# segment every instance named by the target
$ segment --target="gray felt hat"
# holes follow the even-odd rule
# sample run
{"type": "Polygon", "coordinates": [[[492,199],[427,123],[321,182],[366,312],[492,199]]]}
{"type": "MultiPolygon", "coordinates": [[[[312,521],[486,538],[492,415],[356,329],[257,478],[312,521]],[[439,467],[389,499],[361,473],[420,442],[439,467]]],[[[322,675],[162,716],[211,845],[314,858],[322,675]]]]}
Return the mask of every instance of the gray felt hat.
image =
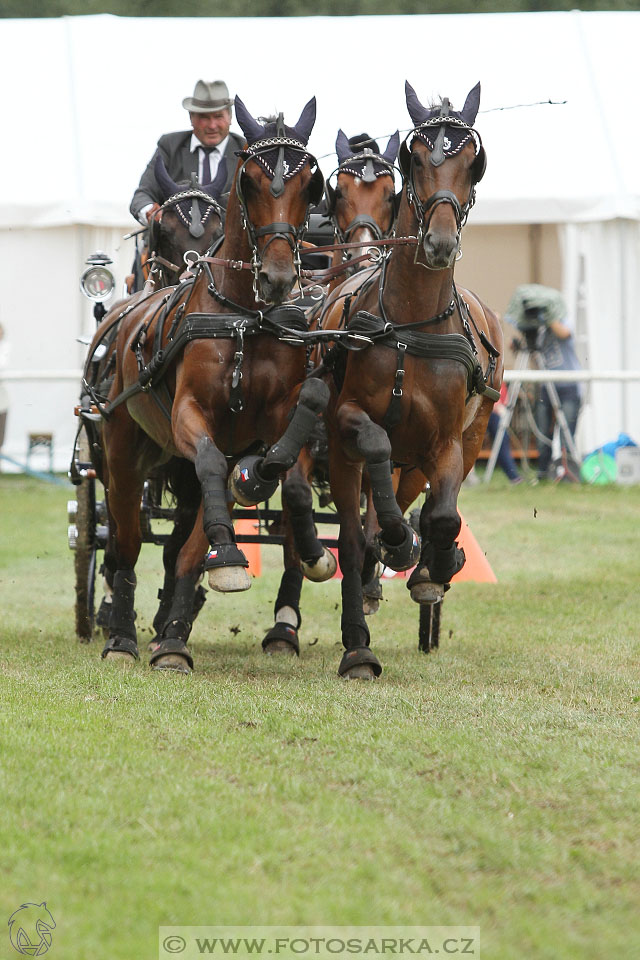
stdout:
{"type": "Polygon", "coordinates": [[[224,81],[219,80],[208,82],[199,79],[195,86],[193,97],[187,97],[182,102],[182,106],[190,112],[203,113],[212,112],[226,108],[230,108],[233,102],[229,95],[229,90],[224,81]]]}

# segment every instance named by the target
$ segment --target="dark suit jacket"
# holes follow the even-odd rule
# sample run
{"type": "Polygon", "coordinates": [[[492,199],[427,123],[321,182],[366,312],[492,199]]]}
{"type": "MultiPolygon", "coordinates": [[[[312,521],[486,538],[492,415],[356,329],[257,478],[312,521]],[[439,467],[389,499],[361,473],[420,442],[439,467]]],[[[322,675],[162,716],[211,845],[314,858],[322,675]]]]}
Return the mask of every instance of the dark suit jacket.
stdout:
{"type": "MultiPolygon", "coordinates": [[[[190,144],[193,130],[164,134],[159,140],[154,154],[141,177],[139,185],[133,196],[130,207],[130,211],[136,220],[141,209],[146,205],[153,202],[162,204],[164,198],[155,178],[154,167],[157,154],[161,154],[168,172],[175,182],[189,181],[192,173],[198,173],[198,151],[190,152],[190,144]]],[[[234,179],[238,159],[235,153],[246,145],[244,139],[231,132],[224,156],[227,164],[227,178],[224,194],[228,194],[234,179]]],[[[226,195],[222,200],[222,205],[226,206],[226,195]]]]}

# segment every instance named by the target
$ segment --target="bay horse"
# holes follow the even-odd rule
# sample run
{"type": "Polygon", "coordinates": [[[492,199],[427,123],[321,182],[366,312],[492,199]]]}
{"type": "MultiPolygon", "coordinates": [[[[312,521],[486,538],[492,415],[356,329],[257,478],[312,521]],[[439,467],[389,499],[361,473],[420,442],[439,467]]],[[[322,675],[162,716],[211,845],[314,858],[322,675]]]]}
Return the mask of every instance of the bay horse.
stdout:
{"type": "Polygon", "coordinates": [[[160,209],[150,218],[148,230],[149,275],[155,283],[156,288],[169,286],[178,282],[185,269],[184,255],[188,250],[203,255],[219,235],[220,226],[224,221],[224,210],[220,200],[226,182],[227,172],[226,158],[221,158],[215,178],[210,182],[199,185],[195,173],[190,183],[177,183],[168,174],[162,156],[157,154],[154,171],[163,199],[160,209]]]}
{"type": "MultiPolygon", "coordinates": [[[[177,183],[168,175],[162,157],[157,156],[155,174],[163,194],[163,204],[150,222],[148,232],[150,254],[145,263],[147,277],[144,289],[113,305],[100,323],[84,365],[81,409],[85,409],[83,420],[98,477],[102,483],[101,428],[95,414],[87,414],[92,403],[100,409],[106,403],[115,373],[115,343],[121,319],[137,304],[151,296],[157,289],[178,283],[180,275],[186,270],[185,253],[202,255],[223,236],[225,212],[222,195],[226,182],[226,159],[222,159],[215,177],[210,183],[199,186],[195,183],[177,183]]],[[[151,497],[160,502],[163,488],[168,488],[175,496],[174,525],[163,551],[164,583],[159,593],[160,604],[153,622],[158,633],[166,618],[172,597],[175,565],[178,553],[192,529],[197,513],[199,488],[192,463],[175,458],[153,471],[149,483],[151,497]]],[[[96,618],[96,626],[108,628],[111,605],[113,571],[105,570],[104,584],[105,590],[96,618]]],[[[197,592],[196,610],[200,609],[206,595],[200,586],[197,592]]]]}
{"type": "Polygon", "coordinates": [[[228,205],[224,238],[218,250],[193,262],[194,279],[147,298],[121,319],[116,344],[116,376],[110,392],[102,438],[110,535],[104,564],[113,571],[113,599],[104,658],[138,658],[134,605],[135,565],[140,549],[140,498],[145,478],[153,467],[176,457],[193,463],[202,498],[195,526],[178,556],[170,610],[150,661],[152,666],[189,672],[194,664],[187,643],[192,624],[195,587],[205,567],[211,588],[224,593],[250,588],[246,558],[237,545],[228,509],[227,480],[230,466],[235,465],[229,486],[241,503],[257,503],[274,493],[281,473],[292,465],[328,400],[328,390],[320,380],[306,381],[306,324],[301,309],[284,302],[300,278],[300,250],[310,207],[320,201],[325,181],[306,145],[315,121],[315,97],[307,103],[294,127],[286,127],[281,113],[275,122],[259,123],[236,96],[236,116],[248,143],[241,153],[228,205]]]}
{"type": "Polygon", "coordinates": [[[369,579],[377,560],[397,571],[416,567],[407,584],[416,603],[434,604],[441,599],[453,575],[463,567],[465,557],[456,542],[461,523],[456,504],[461,484],[476,460],[502,379],[502,335],[497,316],[468,291],[455,288],[454,267],[460,248],[461,231],[475,200],[476,185],[485,173],[486,154],[474,125],[480,102],[480,83],[470,91],[461,112],[454,111],[446,97],[436,107],[424,108],[410,84],[405,85],[406,103],[414,126],[399,152],[404,181],[396,228],[397,243],[385,257],[377,281],[361,287],[346,310],[338,303],[328,321],[337,328],[343,319],[348,330],[373,340],[371,346],[334,353],[335,384],[327,413],[331,489],[340,520],[339,558],[343,576],[341,631],[345,650],[337,672],[347,678],[379,676],[383,668],[370,647],[370,633],[364,618],[362,583],[369,579]],[[362,527],[359,508],[362,473],[367,469],[379,531],[369,543],[362,527]],[[429,493],[420,514],[421,542],[402,514],[426,485],[429,493]],[[391,476],[394,464],[404,467],[396,496],[391,476]]]}
{"type": "MultiPolygon", "coordinates": [[[[396,210],[394,170],[399,144],[398,130],[391,136],[383,154],[375,140],[364,134],[348,138],[340,128],[335,143],[338,166],[327,179],[325,186],[329,216],[334,228],[335,248],[332,252],[332,266],[339,271],[329,284],[329,294],[340,286],[345,277],[365,271],[372,264],[364,253],[377,241],[390,236],[394,229],[396,210]],[[330,185],[335,175],[335,186],[330,185]]],[[[296,464],[287,474],[282,486],[283,514],[292,521],[282,526],[286,534],[283,549],[284,569],[274,607],[274,624],[267,632],[262,642],[264,652],[299,654],[299,629],[301,622],[300,597],[304,577],[315,582],[331,579],[337,568],[335,557],[320,541],[313,520],[311,482],[312,476],[328,477],[326,432],[320,423],[314,444],[303,448],[296,464]]],[[[312,363],[319,364],[322,352],[316,347],[311,356],[312,363]]],[[[355,279],[345,286],[345,292],[356,289],[360,280],[355,279]]]]}
{"type": "Polygon", "coordinates": [[[376,141],[364,134],[350,138],[340,129],[335,143],[338,166],[327,179],[326,190],[329,218],[333,223],[335,245],[355,245],[345,249],[334,249],[334,263],[359,260],[329,285],[329,292],[340,284],[344,278],[366,265],[360,258],[375,241],[391,235],[397,214],[394,175],[394,168],[399,146],[399,134],[397,130],[390,138],[382,155],[376,141]],[[334,175],[336,179],[335,186],[330,183],[334,175]]]}

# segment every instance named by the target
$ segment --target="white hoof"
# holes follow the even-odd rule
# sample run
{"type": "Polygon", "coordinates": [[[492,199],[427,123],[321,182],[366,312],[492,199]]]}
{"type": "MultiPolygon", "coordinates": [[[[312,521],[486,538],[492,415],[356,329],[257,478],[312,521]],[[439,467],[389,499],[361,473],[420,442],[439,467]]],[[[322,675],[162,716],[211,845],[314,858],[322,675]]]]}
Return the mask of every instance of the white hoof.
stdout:
{"type": "Polygon", "coordinates": [[[178,654],[168,654],[158,658],[152,665],[152,669],[158,671],[164,671],[183,674],[184,675],[190,675],[192,671],[186,658],[178,654]]]}
{"type": "Polygon", "coordinates": [[[412,600],[419,604],[433,604],[441,601],[444,596],[444,585],[425,580],[417,583],[412,586],[410,591],[412,600]]]}
{"type": "Polygon", "coordinates": [[[131,654],[125,651],[110,651],[104,656],[103,660],[118,663],[126,667],[130,667],[136,664],[136,658],[131,654]]]}
{"type": "Polygon", "coordinates": [[[251,586],[251,580],[244,566],[229,566],[210,569],[208,572],[208,581],[211,589],[218,592],[239,592],[248,590],[251,586]]]}
{"type": "Polygon", "coordinates": [[[372,668],[369,664],[360,664],[347,669],[342,675],[343,679],[350,680],[375,680],[375,674],[372,668]]]}
{"type": "Polygon", "coordinates": [[[379,598],[367,597],[366,594],[363,598],[363,612],[365,616],[369,616],[373,615],[378,612],[380,603],[379,598]]]}
{"type": "Polygon", "coordinates": [[[283,640],[274,640],[269,642],[264,649],[264,653],[269,656],[273,655],[296,656],[296,650],[291,644],[283,640]]]}
{"type": "Polygon", "coordinates": [[[302,571],[306,578],[314,582],[323,582],[333,577],[337,569],[337,561],[335,555],[325,546],[323,555],[315,561],[301,563],[302,571]]]}

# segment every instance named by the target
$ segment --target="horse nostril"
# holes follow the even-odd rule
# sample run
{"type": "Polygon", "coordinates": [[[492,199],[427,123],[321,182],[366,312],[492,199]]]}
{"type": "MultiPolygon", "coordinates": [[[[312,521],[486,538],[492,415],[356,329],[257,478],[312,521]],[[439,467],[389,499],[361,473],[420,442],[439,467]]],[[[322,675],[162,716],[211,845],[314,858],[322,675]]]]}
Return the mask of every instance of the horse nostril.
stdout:
{"type": "Polygon", "coordinates": [[[258,279],[261,298],[266,302],[271,303],[281,303],[285,299],[292,289],[296,280],[296,274],[292,271],[288,271],[281,273],[276,273],[264,270],[259,272],[258,279]]]}
{"type": "Polygon", "coordinates": [[[457,238],[455,237],[433,233],[428,233],[425,238],[424,245],[426,253],[435,264],[439,265],[449,266],[453,261],[457,252],[457,238]]]}

